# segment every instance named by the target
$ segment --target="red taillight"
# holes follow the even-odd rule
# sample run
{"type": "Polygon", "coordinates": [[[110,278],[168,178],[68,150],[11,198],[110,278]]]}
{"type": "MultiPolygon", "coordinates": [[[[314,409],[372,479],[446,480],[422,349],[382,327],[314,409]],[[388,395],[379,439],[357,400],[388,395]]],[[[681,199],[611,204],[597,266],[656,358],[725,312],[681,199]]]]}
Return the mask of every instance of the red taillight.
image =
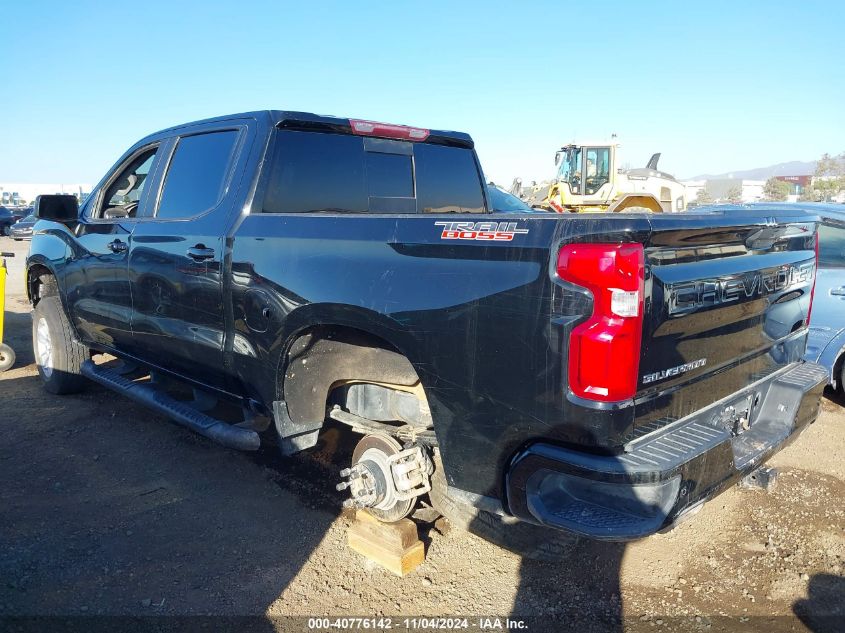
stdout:
{"type": "Polygon", "coordinates": [[[575,395],[586,399],[602,401],[618,401],[633,398],[637,389],[643,320],[644,274],[644,250],[642,244],[574,244],[562,247],[558,257],[557,272],[562,279],[587,289],[593,295],[593,312],[587,321],[575,327],[570,337],[569,354],[569,387],[575,395]]]}
{"type": "Polygon", "coordinates": [[[810,296],[810,307],[809,305],[806,321],[806,325],[809,326],[811,321],[811,316],[814,298],[814,294],[818,270],[819,250],[819,243],[820,237],[817,231],[815,242],[815,258],[813,274],[813,281],[810,296]]]}
{"type": "Polygon", "coordinates": [[[414,141],[423,141],[428,138],[430,131],[425,129],[370,121],[350,119],[350,124],[354,133],[358,135],[383,137],[414,141]]]}

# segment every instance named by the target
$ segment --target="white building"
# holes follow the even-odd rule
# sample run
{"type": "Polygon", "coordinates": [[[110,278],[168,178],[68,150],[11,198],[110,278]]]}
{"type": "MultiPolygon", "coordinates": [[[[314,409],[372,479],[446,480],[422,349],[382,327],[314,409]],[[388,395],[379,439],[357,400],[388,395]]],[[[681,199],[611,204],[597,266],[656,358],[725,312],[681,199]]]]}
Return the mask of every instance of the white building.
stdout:
{"type": "Polygon", "coordinates": [[[43,194],[68,194],[75,195],[81,202],[90,193],[93,185],[86,183],[0,183],[0,204],[13,206],[20,205],[32,204],[37,196],[43,194]]]}
{"type": "Polygon", "coordinates": [[[707,180],[706,188],[711,197],[714,201],[725,202],[729,201],[738,190],[740,201],[744,203],[760,201],[764,196],[763,192],[766,180],[756,180],[727,178],[719,179],[707,180]]]}
{"type": "Polygon", "coordinates": [[[685,188],[685,198],[688,204],[695,201],[701,191],[705,189],[706,185],[706,180],[690,180],[681,182],[685,188]]]}
{"type": "Polygon", "coordinates": [[[765,180],[756,180],[733,178],[718,178],[720,179],[697,180],[684,181],[687,202],[694,202],[700,191],[706,190],[713,202],[727,202],[737,194],[740,201],[744,203],[760,201],[764,196],[765,180]]]}

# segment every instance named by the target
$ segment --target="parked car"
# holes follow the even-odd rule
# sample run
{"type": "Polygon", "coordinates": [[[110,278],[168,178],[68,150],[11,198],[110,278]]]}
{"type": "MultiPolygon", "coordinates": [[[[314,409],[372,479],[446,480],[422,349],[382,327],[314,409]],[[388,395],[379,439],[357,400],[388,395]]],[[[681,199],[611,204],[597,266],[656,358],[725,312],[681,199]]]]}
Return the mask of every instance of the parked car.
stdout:
{"type": "Polygon", "coordinates": [[[829,371],[830,385],[841,394],[845,396],[845,209],[840,205],[832,205],[814,206],[810,208],[811,212],[821,217],[822,223],[819,228],[819,253],[814,305],[811,320],[806,356],[807,360],[821,364],[829,371]]]}
{"type": "Polygon", "coordinates": [[[327,418],[363,435],[339,486],[353,493],[346,503],[389,522],[409,515],[422,499],[455,523],[528,554],[579,534],[600,539],[633,540],[672,526],[764,462],[817,417],[828,371],[803,359],[812,299],[817,219],[787,206],[770,211],[697,214],[524,214],[496,217],[470,135],[288,111],[266,111],[211,119],[162,130],[134,144],[105,176],[80,209],[72,196],[42,196],[26,269],[37,368],[48,393],[72,393],[92,379],[226,446],[255,451],[263,429],[274,428],[284,455],[313,448],[327,418]],[[144,374],[181,380],[195,387],[197,408],[168,394],[165,380],[146,380],[144,374]],[[214,417],[207,405],[217,399],[233,401],[246,413],[243,424],[214,417]],[[90,359],[103,352],[129,362],[133,373],[90,359]]]}
{"type": "Polygon", "coordinates": [[[0,235],[6,236],[10,235],[11,226],[23,217],[23,213],[17,209],[3,206],[0,206],[0,235]]]}
{"type": "Polygon", "coordinates": [[[31,239],[33,231],[33,227],[36,221],[35,215],[32,213],[16,222],[10,229],[10,236],[17,241],[31,239]]]}
{"type": "MultiPolygon", "coordinates": [[[[806,360],[821,364],[829,373],[829,385],[841,394],[845,394],[845,206],[832,203],[800,203],[789,204],[790,208],[799,209],[811,216],[821,218],[818,234],[818,264],[813,307],[805,356],[806,360]]],[[[748,209],[766,213],[784,209],[783,203],[762,202],[726,207],[709,207],[713,210],[748,209]]]]}

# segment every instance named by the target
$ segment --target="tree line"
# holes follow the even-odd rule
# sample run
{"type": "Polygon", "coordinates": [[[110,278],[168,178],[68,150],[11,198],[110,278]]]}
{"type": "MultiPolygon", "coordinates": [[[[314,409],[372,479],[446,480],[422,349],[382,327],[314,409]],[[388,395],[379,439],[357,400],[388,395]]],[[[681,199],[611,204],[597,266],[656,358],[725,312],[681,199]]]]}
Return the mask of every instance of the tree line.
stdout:
{"type": "MultiPolygon", "coordinates": [[[[823,154],[817,162],[811,183],[807,185],[799,196],[799,200],[814,202],[830,202],[838,195],[845,190],[845,151],[835,156],[828,153],[823,154]]],[[[763,189],[764,199],[770,201],[785,201],[792,192],[792,185],[788,182],[772,177],[767,180],[763,189]]],[[[738,183],[727,191],[725,198],[728,202],[735,203],[741,202],[742,194],[742,184],[738,183]]],[[[694,202],[699,205],[709,204],[715,201],[705,187],[698,191],[694,202]]]]}
{"type": "MultiPolygon", "coordinates": [[[[818,160],[812,181],[807,185],[799,196],[799,200],[814,202],[829,202],[845,189],[845,151],[836,156],[826,153],[818,160]]],[[[787,182],[771,177],[765,184],[763,192],[766,200],[779,201],[786,200],[792,190],[791,185],[787,182]]]]}

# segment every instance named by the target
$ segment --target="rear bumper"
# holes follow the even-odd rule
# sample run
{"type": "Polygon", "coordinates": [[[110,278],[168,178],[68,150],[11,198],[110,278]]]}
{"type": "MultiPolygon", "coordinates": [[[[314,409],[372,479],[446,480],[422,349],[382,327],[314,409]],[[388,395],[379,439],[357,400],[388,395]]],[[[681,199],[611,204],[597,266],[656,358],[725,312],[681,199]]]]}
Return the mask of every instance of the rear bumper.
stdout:
{"type": "Polygon", "coordinates": [[[752,471],[786,444],[817,417],[822,392],[830,376],[825,367],[812,363],[803,363],[749,386],[744,390],[627,445],[624,453],[614,456],[599,456],[539,442],[529,446],[512,460],[506,476],[507,501],[511,513],[526,521],[606,540],[632,540],[657,532],[669,526],[752,471]],[[748,424],[726,424],[731,411],[746,412],[748,424]]]}

